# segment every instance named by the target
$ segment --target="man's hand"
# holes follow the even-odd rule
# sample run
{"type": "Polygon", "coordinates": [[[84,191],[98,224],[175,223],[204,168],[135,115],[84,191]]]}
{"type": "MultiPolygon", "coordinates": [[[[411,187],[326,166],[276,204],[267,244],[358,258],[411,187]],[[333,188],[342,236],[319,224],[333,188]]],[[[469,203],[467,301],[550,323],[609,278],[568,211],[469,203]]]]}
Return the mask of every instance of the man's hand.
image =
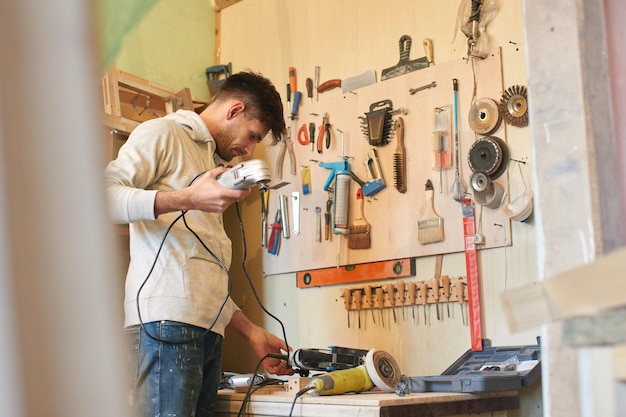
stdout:
{"type": "MultiPolygon", "coordinates": [[[[231,320],[230,325],[248,340],[259,360],[269,354],[284,355],[292,349],[287,346],[283,340],[250,321],[242,311],[236,311],[231,320]]],[[[277,375],[292,375],[296,372],[287,363],[279,359],[273,358],[268,358],[263,361],[263,366],[269,373],[277,375]]]]}
{"type": "Polygon", "coordinates": [[[250,194],[250,189],[244,190],[236,190],[225,188],[218,184],[217,177],[222,173],[228,170],[228,168],[220,167],[206,172],[197,177],[190,186],[179,190],[167,191],[159,191],[156,196],[155,203],[155,215],[158,215],[170,212],[186,210],[199,210],[207,212],[222,213],[232,204],[242,200],[250,194]]]}

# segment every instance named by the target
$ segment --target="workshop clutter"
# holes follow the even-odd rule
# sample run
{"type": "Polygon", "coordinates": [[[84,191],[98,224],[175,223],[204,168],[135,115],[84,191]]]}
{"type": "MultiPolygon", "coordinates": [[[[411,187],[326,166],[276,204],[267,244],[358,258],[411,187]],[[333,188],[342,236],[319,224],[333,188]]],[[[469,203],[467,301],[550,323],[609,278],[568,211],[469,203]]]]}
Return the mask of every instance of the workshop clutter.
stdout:
{"type": "Polygon", "coordinates": [[[369,314],[374,325],[385,327],[390,325],[391,319],[395,324],[400,320],[406,321],[410,319],[417,325],[430,325],[432,321],[431,314],[431,304],[435,307],[436,320],[444,320],[444,303],[447,318],[452,318],[454,313],[450,303],[459,303],[462,323],[466,324],[467,281],[465,277],[459,277],[451,278],[444,274],[440,279],[434,278],[430,280],[414,281],[408,281],[400,280],[393,283],[377,285],[366,285],[362,287],[344,288],[340,289],[340,295],[343,299],[344,307],[347,312],[348,327],[353,327],[355,318],[357,328],[362,328],[369,314]]]}

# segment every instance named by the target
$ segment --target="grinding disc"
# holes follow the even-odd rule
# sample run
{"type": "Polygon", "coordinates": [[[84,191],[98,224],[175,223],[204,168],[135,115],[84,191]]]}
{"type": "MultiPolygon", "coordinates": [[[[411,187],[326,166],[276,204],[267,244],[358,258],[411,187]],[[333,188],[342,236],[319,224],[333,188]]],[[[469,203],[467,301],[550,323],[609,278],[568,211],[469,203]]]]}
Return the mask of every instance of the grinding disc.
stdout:
{"type": "Polygon", "coordinates": [[[372,349],[366,354],[365,365],[368,374],[374,385],[385,392],[393,392],[396,384],[400,381],[402,374],[399,366],[395,359],[391,355],[384,351],[372,349]]]}
{"type": "Polygon", "coordinates": [[[489,176],[492,181],[498,178],[505,172],[509,162],[510,156],[509,152],[508,147],[505,142],[501,138],[494,136],[489,136],[489,138],[493,140],[499,144],[502,154],[502,160],[500,165],[493,174],[489,176]]]}
{"type": "Polygon", "coordinates": [[[474,172],[483,172],[491,179],[496,179],[504,173],[508,162],[509,156],[508,149],[502,139],[494,136],[485,136],[474,142],[470,148],[468,155],[468,162],[470,169],[474,172]]]}
{"type": "Polygon", "coordinates": [[[496,131],[499,127],[501,123],[501,115],[496,101],[490,98],[482,98],[475,101],[470,110],[468,117],[469,124],[473,131],[482,135],[488,135],[496,131]]]}
{"type": "Polygon", "coordinates": [[[491,184],[491,180],[489,178],[485,173],[481,172],[475,172],[470,179],[470,183],[473,190],[477,193],[482,193],[486,192],[491,184]]]}
{"type": "Polygon", "coordinates": [[[489,176],[496,172],[502,161],[502,151],[500,145],[495,141],[489,137],[484,137],[475,141],[470,148],[468,156],[468,161],[470,168],[473,172],[482,172],[489,176]]]}

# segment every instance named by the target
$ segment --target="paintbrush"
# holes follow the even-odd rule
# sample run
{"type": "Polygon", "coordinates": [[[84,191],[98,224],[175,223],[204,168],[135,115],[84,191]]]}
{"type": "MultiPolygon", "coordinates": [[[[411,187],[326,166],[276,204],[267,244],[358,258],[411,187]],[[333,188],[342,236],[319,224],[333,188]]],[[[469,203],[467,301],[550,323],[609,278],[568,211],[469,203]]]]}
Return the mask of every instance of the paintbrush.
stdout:
{"type": "Polygon", "coordinates": [[[426,207],[426,211],[421,220],[418,220],[418,240],[420,244],[426,244],[439,242],[444,240],[444,230],[443,219],[437,215],[434,209],[434,194],[433,185],[430,179],[428,179],[425,186],[426,207]]]}
{"type": "Polygon", "coordinates": [[[351,249],[367,249],[371,247],[370,224],[365,219],[363,213],[363,193],[361,188],[359,186],[356,196],[358,211],[358,216],[349,227],[348,246],[351,249]]]}
{"type": "Polygon", "coordinates": [[[396,123],[396,132],[397,144],[395,152],[393,156],[394,162],[394,172],[395,188],[401,193],[405,193],[407,189],[406,160],[406,156],[404,144],[404,123],[402,117],[398,117],[396,123]]]}

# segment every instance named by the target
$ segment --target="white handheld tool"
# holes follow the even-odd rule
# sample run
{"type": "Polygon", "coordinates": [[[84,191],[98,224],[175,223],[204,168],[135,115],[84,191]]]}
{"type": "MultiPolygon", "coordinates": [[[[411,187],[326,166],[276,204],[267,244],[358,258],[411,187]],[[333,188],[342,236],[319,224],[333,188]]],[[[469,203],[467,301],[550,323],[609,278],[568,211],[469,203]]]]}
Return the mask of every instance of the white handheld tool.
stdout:
{"type": "Polygon", "coordinates": [[[269,167],[265,161],[257,159],[242,162],[236,165],[229,170],[221,174],[217,178],[217,182],[222,186],[226,188],[243,190],[244,189],[248,189],[258,184],[262,187],[266,187],[267,184],[271,179],[269,167]]]}
{"type": "Polygon", "coordinates": [[[297,236],[300,232],[300,196],[298,191],[292,192],[291,196],[292,202],[293,227],[293,233],[297,236]]]}

